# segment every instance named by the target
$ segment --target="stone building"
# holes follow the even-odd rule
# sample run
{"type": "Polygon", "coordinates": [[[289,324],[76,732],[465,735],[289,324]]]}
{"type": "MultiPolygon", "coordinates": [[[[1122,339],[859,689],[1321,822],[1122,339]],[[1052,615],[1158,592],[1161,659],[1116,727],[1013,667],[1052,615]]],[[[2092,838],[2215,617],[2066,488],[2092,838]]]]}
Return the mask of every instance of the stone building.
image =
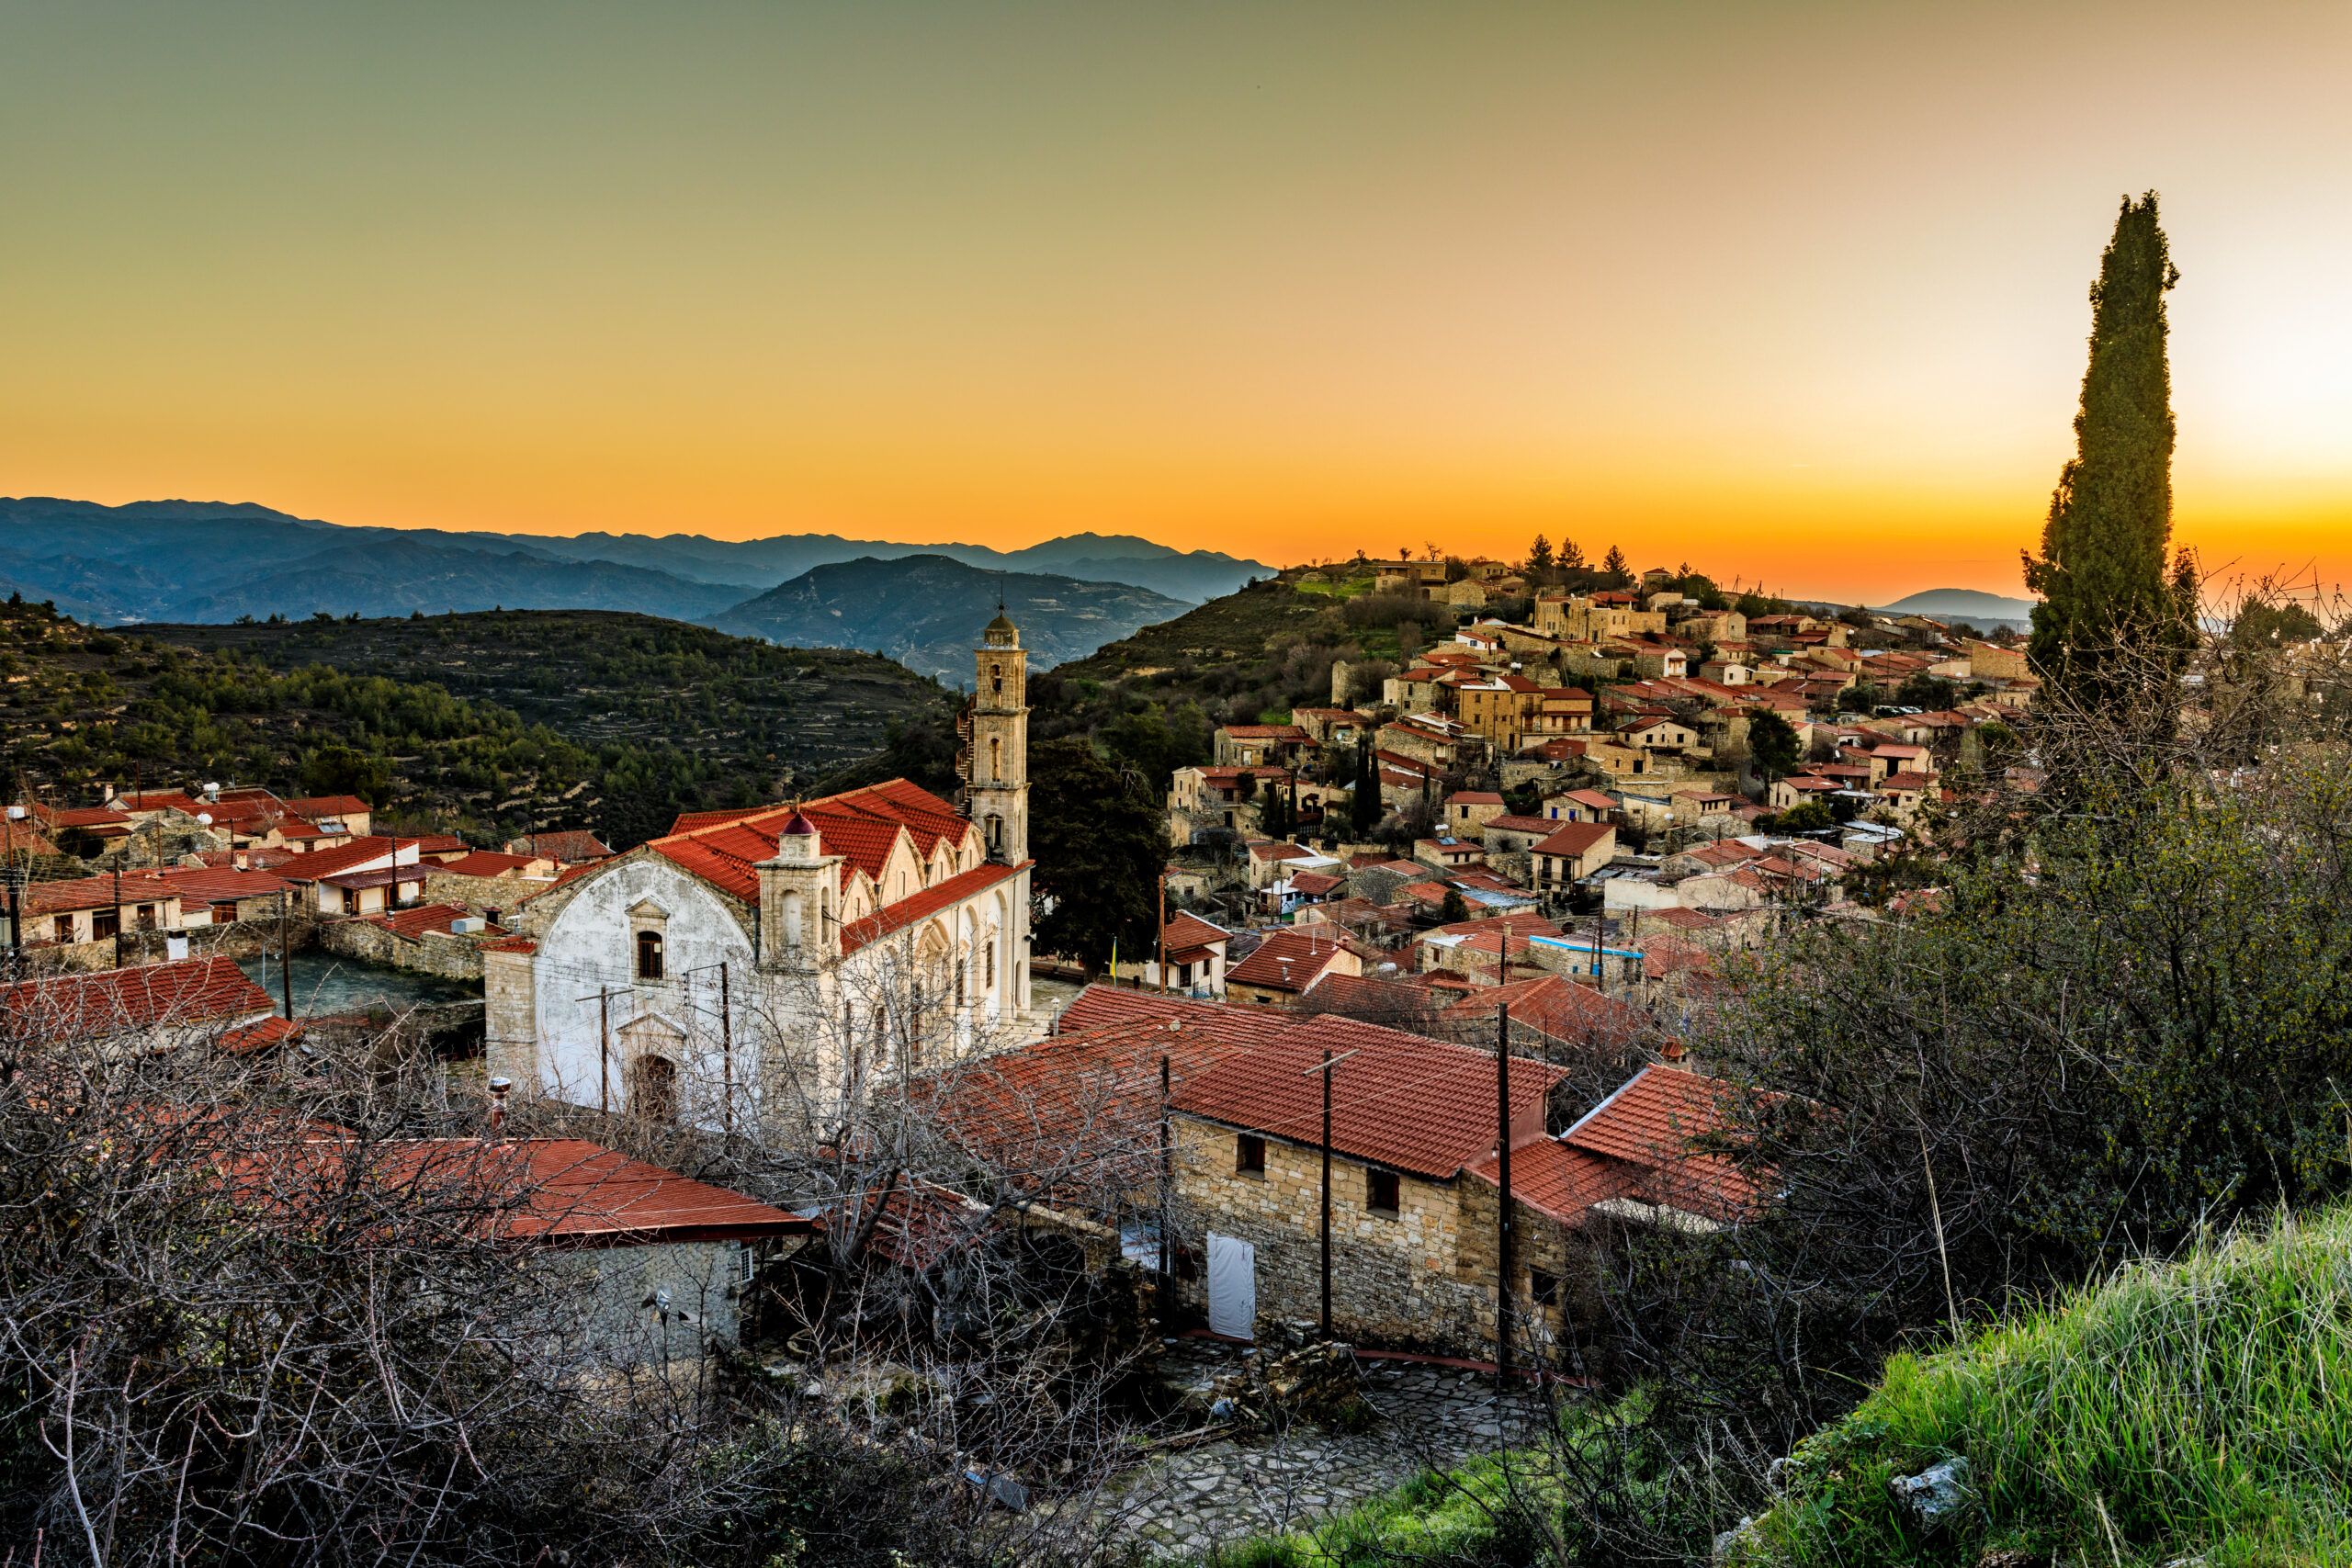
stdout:
{"type": "Polygon", "coordinates": [[[612,858],[580,867],[506,916],[517,935],[484,945],[484,980],[492,1068],[530,1089],[581,1103],[716,1127],[752,1116],[783,1127],[822,1120],[873,1082],[983,1048],[1020,1025],[1030,1002],[1025,663],[1017,628],[1000,614],[976,650],[977,692],[968,716],[963,809],[902,779],[834,795],[753,810],[687,814],[667,834],[612,858]]]}

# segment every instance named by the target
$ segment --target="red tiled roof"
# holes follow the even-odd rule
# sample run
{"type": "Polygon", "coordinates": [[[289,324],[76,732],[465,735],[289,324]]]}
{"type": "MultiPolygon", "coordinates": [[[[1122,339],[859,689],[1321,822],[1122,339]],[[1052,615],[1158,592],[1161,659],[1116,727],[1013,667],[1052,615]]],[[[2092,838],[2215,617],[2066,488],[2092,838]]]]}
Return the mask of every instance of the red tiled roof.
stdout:
{"type": "Polygon", "coordinates": [[[497,877],[519,873],[531,864],[535,857],[485,851],[475,851],[459,859],[442,863],[438,868],[443,874],[480,877],[497,877]]]}
{"type": "Polygon", "coordinates": [[[118,795],[115,801],[119,809],[129,812],[175,810],[192,816],[209,808],[183,792],[152,790],[118,795]]]}
{"type": "Polygon", "coordinates": [[[966,1151],[1016,1177],[1032,1176],[1037,1185],[1076,1186],[1099,1197],[1128,1188],[1156,1168],[1160,1062],[1167,1061],[1171,1083],[1181,1084],[1247,1047],[1201,1029],[1170,1028],[1164,1021],[1140,1017],[1095,1028],[1063,1032],[1033,1044],[927,1075],[909,1087],[914,1105],[933,1111],[933,1123],[966,1151]]]}
{"type": "MultiPolygon", "coordinates": [[[[801,804],[797,808],[820,829],[825,853],[845,856],[842,874],[844,885],[854,869],[878,881],[892,847],[902,831],[911,839],[916,852],[927,860],[942,838],[960,846],[974,829],[953,806],[902,778],[801,804]]],[[[651,850],[745,902],[757,902],[757,863],[775,855],[777,836],[797,807],[784,805],[729,814],[689,827],[684,816],[671,834],[650,841],[651,850]]]]}
{"type": "Polygon", "coordinates": [[[1513,814],[1506,814],[1488,818],[1481,827],[1485,832],[1533,833],[1547,836],[1560,825],[1560,819],[1513,814]]]}
{"type": "Polygon", "coordinates": [[[1344,877],[1331,874],[1312,872],[1294,873],[1290,879],[1292,890],[1298,895],[1310,897],[1319,897],[1335,890],[1344,885],[1344,877]]]}
{"type": "Polygon", "coordinates": [[[1879,787],[1882,791],[1923,791],[1932,787],[1933,781],[1926,774],[1915,772],[1903,771],[1890,773],[1883,780],[1879,787]]]}
{"type": "Polygon", "coordinates": [[[1178,996],[1090,984],[1065,1007],[1056,1021],[1056,1032],[1097,1030],[1142,1020],[1164,1028],[1172,1021],[1180,1032],[1199,1032],[1226,1044],[1253,1044],[1274,1037],[1295,1025],[1295,1020],[1278,1011],[1202,1001],[1178,996]]]}
{"type": "Polygon", "coordinates": [[[91,909],[103,909],[167,900],[176,896],[175,890],[160,872],[144,870],[122,874],[119,880],[113,874],[28,883],[22,893],[22,913],[27,918],[91,909]]]}
{"type": "MultiPolygon", "coordinates": [[[[1592,1205],[1610,1199],[1633,1196],[1641,1187],[1640,1168],[1601,1157],[1549,1137],[1538,1137],[1512,1145],[1512,1195],[1516,1200],[1553,1218],[1572,1224],[1579,1221],[1592,1205]]],[[[1469,1168],[1472,1174],[1499,1188],[1499,1158],[1492,1153],[1469,1168]]]]}
{"type": "Polygon", "coordinates": [[[336,817],[371,814],[371,807],[363,800],[352,795],[334,795],[313,797],[290,798],[283,802],[285,808],[296,816],[313,820],[322,817],[336,817]]]}
{"type": "MultiPolygon", "coordinates": [[[[387,930],[406,940],[418,940],[427,932],[450,933],[450,921],[469,916],[466,906],[453,903],[435,903],[368,918],[368,922],[387,930]]],[[[486,926],[485,931],[495,933],[500,928],[486,926]]]]}
{"type": "Polygon", "coordinates": [[[1604,840],[1613,836],[1614,829],[1610,824],[1595,823],[1561,822],[1548,838],[1532,847],[1532,852],[1538,855],[1581,857],[1604,840]]]}
{"type": "Polygon", "coordinates": [[[974,896],[1015,875],[1031,862],[1016,865],[989,863],[942,881],[884,908],[876,914],[843,926],[841,935],[841,951],[845,955],[974,896]]]}
{"type": "Polygon", "coordinates": [[[217,1043],[220,1048],[234,1055],[250,1055],[283,1043],[300,1034],[302,1026],[274,1013],[269,1017],[226,1030],[220,1035],[217,1043]]]}
{"type": "Polygon", "coordinates": [[[1464,790],[1454,792],[1446,796],[1445,804],[1449,806],[1496,805],[1503,804],[1503,795],[1494,792],[1464,790]]]}
{"type": "Polygon", "coordinates": [[[1296,724],[1276,725],[1231,725],[1225,727],[1224,734],[1238,739],[1278,739],[1305,743],[1312,739],[1296,724]]]}
{"type": "Polygon", "coordinates": [[[1171,957],[1182,952],[1228,942],[1229,932],[1189,913],[1178,913],[1163,929],[1161,943],[1171,957]]]}
{"type": "Polygon", "coordinates": [[[207,866],[203,868],[180,868],[162,873],[163,878],[183,900],[193,902],[217,902],[273,896],[288,888],[286,881],[265,871],[207,866]]]}
{"type": "Polygon", "coordinates": [[[414,842],[381,836],[355,838],[346,842],[303,854],[283,863],[282,869],[289,881],[308,883],[336,875],[377,859],[393,857],[402,844],[414,842]]]}
{"type": "Polygon", "coordinates": [[[1510,1007],[1511,1021],[1560,1040],[1589,1043],[1622,1044],[1638,1038],[1649,1026],[1645,1015],[1627,1003],[1554,974],[1484,988],[1451,1005],[1447,1016],[1456,1019],[1490,1018],[1505,1004],[1510,1007]]]}
{"type": "Polygon", "coordinates": [[[128,829],[130,824],[127,814],[110,807],[54,807],[35,802],[29,807],[31,817],[56,829],[80,828],[87,829],[128,829]]]}
{"type": "MultiPolygon", "coordinates": [[[[1332,1146],[1336,1152],[1423,1176],[1447,1179],[1493,1148],[1496,1137],[1495,1061],[1488,1054],[1342,1017],[1325,1013],[1258,1047],[1206,1068],[1177,1090],[1172,1101],[1182,1111],[1309,1145],[1320,1142],[1321,1089],[1316,1072],[1327,1046],[1334,1055],[1355,1052],[1341,1064],[1332,1097],[1332,1146]]],[[[1545,1096],[1565,1069],[1515,1056],[1507,1066],[1513,1124],[1541,1118],[1545,1096]]]]}
{"type": "Polygon", "coordinates": [[[0,1018],[9,1037],[17,1039],[102,1038],[153,1029],[194,1027],[243,1019],[274,1010],[269,996],[228,958],[211,957],[127,968],[47,977],[0,987],[0,1018]]]}
{"type": "Polygon", "coordinates": [[[300,1202],[288,1187],[315,1180],[339,1189],[350,1179],[349,1161],[363,1159],[374,1179],[397,1192],[478,1195],[485,1213],[481,1229],[498,1239],[533,1245],[594,1247],[702,1241],[745,1240],[808,1235],[819,1228],[816,1223],[730,1190],[695,1180],[582,1139],[540,1139],[497,1142],[471,1139],[420,1139],[366,1145],[343,1138],[318,1138],[243,1157],[237,1164],[240,1183],[265,1189],[264,1201],[300,1202]]]}
{"type": "Polygon", "coordinates": [[[565,864],[609,858],[613,852],[594,832],[582,829],[566,829],[531,834],[526,841],[532,852],[551,857],[565,864]]]}
{"type": "Polygon", "coordinates": [[[535,939],[520,935],[503,938],[482,944],[482,952],[533,953],[537,952],[537,944],[535,939]]]}
{"type": "Polygon", "coordinates": [[[1713,1205],[1695,1212],[1725,1213],[1751,1204],[1758,1192],[1753,1180],[1721,1156],[1690,1154],[1691,1143],[1727,1132],[1738,1092],[1735,1087],[1679,1067],[1654,1066],[1647,1067],[1561,1134],[1562,1141],[1578,1149],[1656,1169],[1676,1168],[1690,1190],[1683,1195],[1713,1205]]]}
{"type": "Polygon", "coordinates": [[[1227,971],[1227,983],[1304,992],[1340,952],[1350,950],[1345,939],[1336,932],[1326,934],[1317,928],[1290,928],[1274,931],[1257,948],[1227,971]]]}

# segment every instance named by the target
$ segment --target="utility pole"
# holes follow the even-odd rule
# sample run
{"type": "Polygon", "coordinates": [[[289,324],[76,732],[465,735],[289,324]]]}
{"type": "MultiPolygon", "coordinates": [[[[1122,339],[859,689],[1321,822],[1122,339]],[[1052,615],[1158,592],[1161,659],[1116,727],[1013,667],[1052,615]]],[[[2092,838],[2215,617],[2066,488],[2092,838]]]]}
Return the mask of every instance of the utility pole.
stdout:
{"type": "Polygon", "coordinates": [[[731,1012],[729,966],[726,961],[719,963],[720,1027],[722,1041],[722,1122],[724,1134],[731,1137],[733,1130],[733,1072],[731,1041],[731,1012]]]}
{"type": "Polygon", "coordinates": [[[1168,963],[1165,944],[1167,922],[1166,907],[1166,886],[1167,868],[1164,863],[1158,877],[1158,928],[1156,939],[1156,964],[1159,993],[1165,995],[1167,988],[1167,974],[1168,963]]]}
{"type": "Polygon", "coordinates": [[[1170,1119],[1171,1073],[1170,1055],[1163,1051],[1159,1065],[1160,1084],[1159,1214],[1159,1270],[1163,1283],[1170,1277],[1171,1249],[1169,1211],[1172,1181],[1172,1131],[1170,1119]]]}
{"type": "Polygon", "coordinates": [[[1322,1075],[1321,1101],[1320,1287],[1320,1333],[1327,1342],[1332,1337],[1331,1279],[1332,1242],[1332,1187],[1331,1175],[1332,1133],[1331,1128],[1333,1083],[1338,1065],[1359,1052],[1351,1050],[1336,1056],[1326,1046],[1320,1066],[1306,1069],[1306,1073],[1322,1075]]]}
{"type": "Polygon", "coordinates": [[[113,869],[112,882],[113,910],[115,924],[113,942],[113,968],[122,968],[122,908],[120,895],[120,866],[119,863],[113,869]]]}
{"type": "MultiPolygon", "coordinates": [[[[601,988],[594,996],[599,1006],[599,1111],[610,1115],[609,1035],[609,1001],[612,997],[629,994],[628,987],[609,987],[601,988]]],[[[575,999],[583,1002],[591,998],[584,996],[575,999]]]]}
{"type": "Polygon", "coordinates": [[[1606,992],[1605,929],[1604,908],[1595,910],[1593,944],[1594,961],[1594,972],[1597,989],[1606,992]]]}
{"type": "Polygon", "coordinates": [[[1498,1008],[1498,1026],[1496,1048],[1498,1181],[1497,1331],[1498,1389],[1507,1388],[1513,1373],[1510,1314],[1514,1241],[1510,1155],[1511,1134],[1508,1080],[1510,1055],[1509,1008],[1507,1002],[1498,1008]]]}
{"type": "MultiPolygon", "coordinates": [[[[281,886],[277,897],[278,931],[280,948],[280,979],[281,999],[285,1016],[289,1022],[295,1019],[290,983],[290,947],[288,932],[288,896],[286,887],[281,886]]],[[[266,956],[265,953],[263,976],[266,976],[266,956]]]]}

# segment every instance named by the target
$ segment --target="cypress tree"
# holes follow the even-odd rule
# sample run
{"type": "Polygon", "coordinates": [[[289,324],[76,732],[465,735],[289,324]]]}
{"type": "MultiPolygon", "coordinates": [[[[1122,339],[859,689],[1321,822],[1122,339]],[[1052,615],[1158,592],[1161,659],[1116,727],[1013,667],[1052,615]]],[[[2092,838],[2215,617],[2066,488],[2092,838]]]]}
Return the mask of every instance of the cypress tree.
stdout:
{"type": "Polygon", "coordinates": [[[2177,671],[2190,624],[2183,592],[2193,592],[2193,569],[2185,558],[2168,581],[2166,565],[2171,526],[2170,468],[2176,425],[2170,407],[2165,295],[2177,282],[2153,191],[2137,201],[2125,197],[2090,297],[2094,308],[2089,358],[2076,419],[2077,452],[2064,466],[2050,506],[2041,558],[2026,557],[2026,583],[2042,598],[2033,612],[2029,656],[2048,704],[2080,711],[2112,712],[2119,704],[2151,699],[2150,685],[2177,671]]]}

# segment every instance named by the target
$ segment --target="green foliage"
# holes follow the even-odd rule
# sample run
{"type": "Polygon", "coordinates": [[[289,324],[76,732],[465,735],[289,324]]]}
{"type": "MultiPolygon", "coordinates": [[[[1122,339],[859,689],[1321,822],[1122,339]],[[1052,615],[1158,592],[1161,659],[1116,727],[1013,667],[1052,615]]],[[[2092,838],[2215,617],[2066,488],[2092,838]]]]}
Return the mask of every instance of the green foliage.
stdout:
{"type": "Polygon", "coordinates": [[[1896,690],[1895,700],[1898,705],[1935,711],[1950,709],[1960,698],[1958,684],[1950,679],[1921,671],[1907,677],[1896,690]]]}
{"type": "Polygon", "coordinates": [[[1158,882],[1168,855],[1167,827],[1159,789],[1134,768],[1114,766],[1083,737],[1071,736],[1034,743],[1031,748],[1031,850],[1036,863],[1034,887],[1043,908],[1035,927],[1037,948],[1075,958],[1093,972],[1107,964],[1115,943],[1141,955],[1152,943],[1158,911],[1158,882]]]}
{"type": "Polygon", "coordinates": [[[1837,819],[1828,805],[1817,800],[1804,800],[1774,818],[1771,830],[1784,834],[1800,834],[1827,829],[1835,825],[1837,819]]]}
{"type": "Polygon", "coordinates": [[[1767,787],[1776,779],[1786,776],[1801,758],[1802,746],[1796,730],[1775,712],[1760,709],[1748,720],[1747,743],[1750,756],[1767,787]]]}
{"type": "Polygon", "coordinates": [[[2194,1558],[2217,1567],[2352,1561],[2352,1212],[2335,1209],[2200,1248],[2176,1264],[2135,1267],[2109,1283],[1933,1356],[1894,1358],[1878,1390],[1849,1416],[1801,1446],[1789,1467],[1786,1496],[1763,1519],[1748,1561],[1786,1564],[1972,1564],[1991,1549],[2024,1550],[2041,1561],[2155,1563],[2194,1558]],[[1968,1457],[1982,1511],[1962,1528],[1923,1540],[1895,1514],[1886,1483],[1956,1453],[1968,1457]]]}
{"type": "Polygon", "coordinates": [[[2291,645],[2311,641],[2324,635],[2325,628],[2316,615],[2303,604],[2290,601],[2275,604],[2257,601],[2245,604],[2231,625],[2230,637],[2233,642],[2249,647],[2291,645]]]}
{"type": "Polygon", "coordinates": [[[1524,573],[1531,583],[1541,583],[1548,581],[1555,566],[1555,558],[1552,545],[1546,536],[1539,533],[1531,544],[1523,567],[1524,573]]]}
{"type": "Polygon", "coordinates": [[[1460,889],[1449,887],[1441,903],[1440,919],[1442,923],[1452,923],[1463,921],[1469,918],[1468,908],[1460,889]]]}
{"type": "Polygon", "coordinates": [[[2124,199],[2091,297],[2094,310],[2089,359],[2075,425],[2078,450],[2064,468],[2049,509],[2041,558],[2026,560],[2026,581],[2041,599],[2033,611],[2030,656],[2050,702],[2095,712],[2132,699],[2153,675],[2162,674],[2187,645],[2189,614],[2167,579],[2175,423],[2170,405],[2165,295],[2177,282],[2153,191],[2138,201],[2124,199]]]}
{"type": "Polygon", "coordinates": [[[1622,589],[1629,585],[1633,580],[1630,565],[1621,548],[1612,544],[1604,557],[1600,569],[1606,586],[1622,589]]]}

